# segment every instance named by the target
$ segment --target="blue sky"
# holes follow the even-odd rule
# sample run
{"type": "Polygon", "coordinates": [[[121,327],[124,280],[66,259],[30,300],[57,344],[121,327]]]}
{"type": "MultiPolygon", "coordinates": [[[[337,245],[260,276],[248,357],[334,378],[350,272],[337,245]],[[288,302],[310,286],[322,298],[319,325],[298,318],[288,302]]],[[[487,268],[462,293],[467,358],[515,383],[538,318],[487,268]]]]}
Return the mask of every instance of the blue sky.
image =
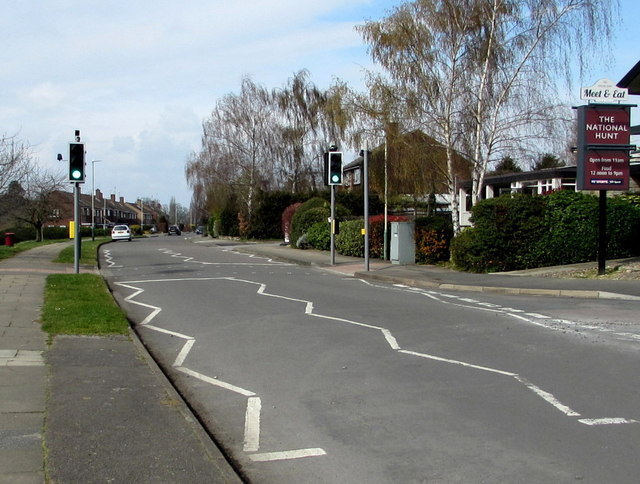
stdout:
{"type": "MultiPolygon", "coordinates": [[[[239,89],[241,78],[246,75],[268,88],[280,87],[299,69],[309,69],[313,83],[325,89],[336,76],[357,88],[363,85],[364,69],[372,66],[364,44],[353,28],[367,19],[379,19],[402,2],[387,0],[237,0],[188,0],[181,2],[162,0],[99,1],[91,0],[30,0],[22,2],[5,2],[0,20],[0,87],[0,133],[14,134],[30,143],[37,161],[51,170],[66,168],[55,160],[57,153],[66,154],[75,129],[80,129],[89,160],[103,160],[95,165],[95,186],[107,194],[114,193],[130,201],[140,197],[153,197],[167,204],[173,195],[180,204],[188,206],[191,198],[184,176],[184,165],[190,152],[199,150],[202,119],[207,117],[218,98],[239,89]]],[[[607,56],[610,65],[593,64],[586,80],[576,80],[576,104],[580,85],[591,85],[599,78],[609,78],[616,82],[640,59],[637,0],[623,0],[621,15],[624,20],[607,56]]],[[[91,192],[90,176],[82,192],[91,192]]]]}

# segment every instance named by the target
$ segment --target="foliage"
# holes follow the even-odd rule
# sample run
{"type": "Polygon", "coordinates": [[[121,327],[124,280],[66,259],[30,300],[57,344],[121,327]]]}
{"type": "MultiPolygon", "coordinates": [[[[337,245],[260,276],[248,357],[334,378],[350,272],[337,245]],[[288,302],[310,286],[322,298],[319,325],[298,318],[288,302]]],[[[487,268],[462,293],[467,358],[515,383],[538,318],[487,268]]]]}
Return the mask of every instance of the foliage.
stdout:
{"type": "Polygon", "coordinates": [[[297,200],[297,196],[289,192],[281,191],[268,192],[264,191],[260,191],[256,198],[256,207],[253,214],[251,222],[251,226],[248,233],[248,237],[254,239],[283,239],[284,235],[282,229],[282,215],[286,208],[297,200]]]}
{"type": "Polygon", "coordinates": [[[350,220],[340,223],[340,230],[335,239],[336,249],[337,253],[347,256],[358,257],[364,257],[364,238],[361,232],[364,227],[364,223],[362,219],[358,219],[356,220],[350,220]]]}
{"type": "MultiPolygon", "coordinates": [[[[575,263],[595,260],[597,256],[598,198],[587,194],[569,191],[558,191],[545,196],[508,195],[480,202],[472,209],[474,226],[463,231],[451,242],[451,254],[454,263],[459,269],[476,272],[504,271],[575,263]]],[[[637,241],[640,234],[640,209],[621,197],[607,199],[607,258],[618,258],[639,255],[640,251],[637,241]]]]}
{"type": "Polygon", "coordinates": [[[493,171],[489,174],[494,175],[498,175],[510,173],[519,173],[523,171],[522,169],[513,158],[509,156],[505,156],[495,167],[493,171]]]}
{"type": "Polygon", "coordinates": [[[315,249],[328,251],[331,249],[330,244],[331,240],[330,225],[326,220],[314,223],[307,231],[307,241],[310,246],[315,249]]]}
{"type": "Polygon", "coordinates": [[[434,264],[440,262],[450,260],[449,246],[453,235],[453,227],[451,221],[444,217],[438,216],[431,216],[429,217],[421,217],[415,219],[415,234],[416,262],[420,264],[434,264]]]}
{"type": "Polygon", "coordinates": [[[286,207],[286,208],[282,214],[281,221],[281,227],[283,235],[285,242],[291,242],[291,226],[293,217],[296,212],[302,204],[300,201],[286,207]]]}
{"type": "Polygon", "coordinates": [[[330,211],[329,207],[323,206],[316,206],[310,205],[311,208],[305,208],[305,204],[303,204],[294,215],[292,220],[291,237],[291,243],[296,246],[299,239],[304,234],[315,224],[321,222],[326,224],[330,215],[330,211]]]}
{"type": "Polygon", "coordinates": [[[566,162],[562,161],[558,157],[554,155],[549,153],[545,153],[540,160],[536,162],[533,168],[534,171],[538,171],[540,170],[554,168],[558,168],[566,166],[566,162]]]}
{"type": "Polygon", "coordinates": [[[57,243],[59,241],[26,241],[17,243],[15,245],[11,246],[0,245],[0,260],[7,259],[12,257],[19,253],[26,251],[39,246],[53,243],[57,243]]]}
{"type": "MultiPolygon", "coordinates": [[[[81,245],[80,264],[95,266],[97,265],[98,249],[102,244],[110,241],[110,237],[102,237],[93,241],[89,239],[82,241],[81,245]]],[[[75,249],[74,244],[70,244],[61,250],[54,262],[59,263],[67,263],[69,264],[74,263],[75,253],[75,249]]]]}
{"type": "Polygon", "coordinates": [[[636,206],[640,207],[640,193],[634,193],[628,192],[620,195],[619,196],[620,199],[625,200],[630,204],[636,206]]]}
{"type": "MultiPolygon", "coordinates": [[[[356,215],[364,215],[364,195],[362,191],[356,190],[338,190],[336,197],[336,204],[345,208],[350,213],[356,215]]],[[[369,196],[369,214],[376,214],[381,213],[384,209],[384,205],[377,193],[371,193],[369,196]]]]}
{"type": "Polygon", "coordinates": [[[219,234],[221,235],[233,237],[238,237],[240,233],[238,218],[239,208],[236,195],[232,195],[226,201],[224,207],[216,218],[219,220],[219,234]]]}

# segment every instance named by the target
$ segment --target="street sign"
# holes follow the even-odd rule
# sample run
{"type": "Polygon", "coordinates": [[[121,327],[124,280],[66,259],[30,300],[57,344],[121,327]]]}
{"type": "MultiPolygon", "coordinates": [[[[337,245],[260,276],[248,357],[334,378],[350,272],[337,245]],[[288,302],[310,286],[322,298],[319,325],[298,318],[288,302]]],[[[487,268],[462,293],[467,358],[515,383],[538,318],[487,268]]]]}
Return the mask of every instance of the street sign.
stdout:
{"type": "Polygon", "coordinates": [[[582,87],[580,93],[580,99],[592,102],[608,103],[617,102],[624,102],[628,101],[628,89],[617,87],[614,82],[608,79],[600,79],[592,86],[586,87],[582,87]]]}
{"type": "Polygon", "coordinates": [[[629,190],[629,151],[633,148],[630,144],[630,105],[607,105],[591,104],[578,107],[578,155],[576,184],[578,190],[629,190]]]}

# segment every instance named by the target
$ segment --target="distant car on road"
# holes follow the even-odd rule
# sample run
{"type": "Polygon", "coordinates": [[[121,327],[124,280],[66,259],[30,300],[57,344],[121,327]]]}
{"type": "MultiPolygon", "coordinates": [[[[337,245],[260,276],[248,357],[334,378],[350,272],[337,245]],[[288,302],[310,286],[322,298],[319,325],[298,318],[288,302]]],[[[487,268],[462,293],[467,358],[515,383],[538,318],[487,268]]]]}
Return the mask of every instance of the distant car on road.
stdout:
{"type": "Polygon", "coordinates": [[[173,225],[168,227],[168,235],[170,235],[174,234],[179,236],[180,234],[181,236],[181,231],[178,226],[173,225]]]}
{"type": "Polygon", "coordinates": [[[111,233],[111,237],[112,241],[122,240],[126,240],[131,241],[132,239],[132,235],[131,231],[129,227],[125,225],[117,225],[113,227],[111,233]]]}
{"type": "Polygon", "coordinates": [[[195,233],[198,235],[202,235],[204,232],[204,227],[202,226],[198,226],[196,229],[195,233]]]}

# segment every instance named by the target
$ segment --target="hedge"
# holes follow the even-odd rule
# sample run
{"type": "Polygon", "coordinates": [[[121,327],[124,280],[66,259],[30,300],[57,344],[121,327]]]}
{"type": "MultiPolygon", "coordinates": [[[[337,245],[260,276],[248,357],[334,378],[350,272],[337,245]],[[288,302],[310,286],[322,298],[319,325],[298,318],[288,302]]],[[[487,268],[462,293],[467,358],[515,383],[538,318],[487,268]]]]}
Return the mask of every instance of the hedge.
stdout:
{"type": "MultiPolygon", "coordinates": [[[[472,219],[474,227],[466,229],[453,239],[451,246],[451,255],[455,266],[465,271],[482,272],[505,271],[592,261],[597,258],[598,198],[592,195],[570,191],[560,191],[541,196],[519,195],[507,195],[479,202],[472,210],[472,219]]],[[[640,255],[640,208],[622,197],[607,198],[607,257],[612,259],[640,255]]]]}

